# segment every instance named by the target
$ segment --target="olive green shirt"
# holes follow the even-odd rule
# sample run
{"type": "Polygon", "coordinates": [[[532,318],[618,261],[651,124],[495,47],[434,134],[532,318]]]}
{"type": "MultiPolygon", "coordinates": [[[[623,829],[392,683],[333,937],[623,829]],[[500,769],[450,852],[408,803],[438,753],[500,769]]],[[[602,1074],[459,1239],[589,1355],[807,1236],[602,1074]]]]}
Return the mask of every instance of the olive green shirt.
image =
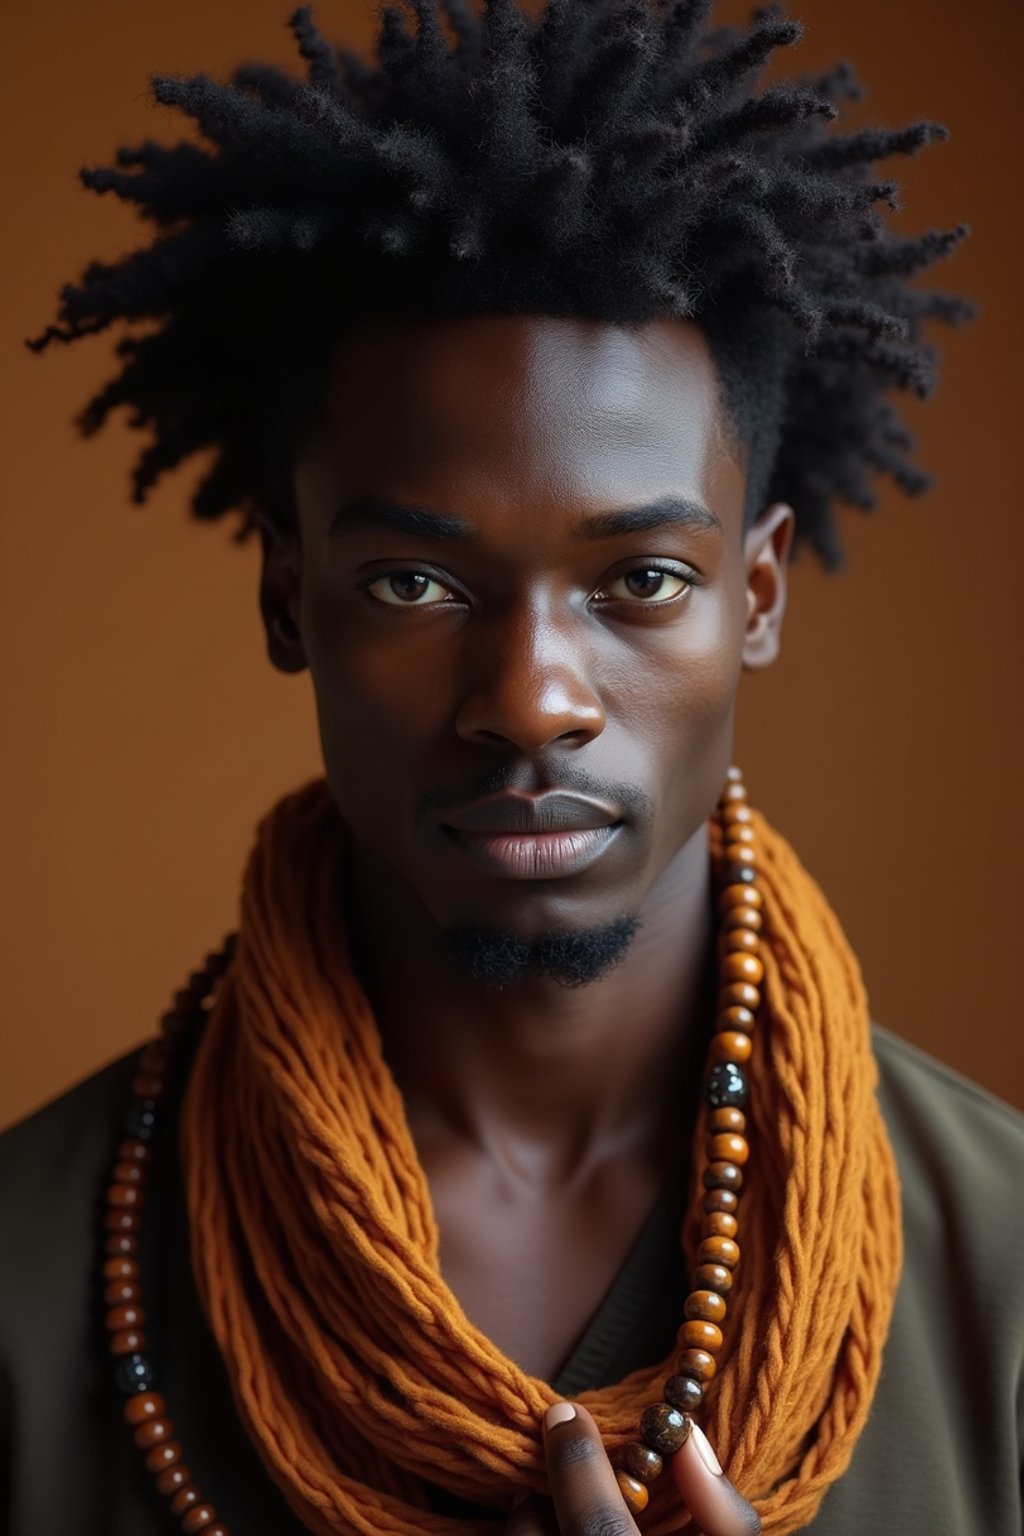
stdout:
{"type": "MultiPolygon", "coordinates": [[[[829,1491],[809,1530],[821,1536],[1021,1536],[1024,1444],[1024,1116],[883,1029],[873,1037],[881,1074],[880,1099],[902,1179],[906,1257],[876,1400],[847,1472],[829,1491]]],[[[128,1095],[134,1055],[116,1061],[0,1136],[0,1536],[157,1536],[179,1528],[167,1514],[126,1428],[103,1339],[102,1301],[95,1275],[96,1235],[112,1149],[128,1095]]],[[[191,1278],[187,1222],[173,1133],[159,1139],[144,1251],[149,1352],[194,1477],[236,1536],[300,1536],[301,1530],[239,1423],[222,1362],[205,1324],[191,1278]]],[[[565,1395],[620,1380],[628,1371],[668,1356],[686,1283],[676,1237],[686,1192],[683,1168],[666,1185],[613,1285],[553,1385],[565,1395]]],[[[435,1508],[452,1507],[441,1490],[435,1490],[435,1508]]]]}

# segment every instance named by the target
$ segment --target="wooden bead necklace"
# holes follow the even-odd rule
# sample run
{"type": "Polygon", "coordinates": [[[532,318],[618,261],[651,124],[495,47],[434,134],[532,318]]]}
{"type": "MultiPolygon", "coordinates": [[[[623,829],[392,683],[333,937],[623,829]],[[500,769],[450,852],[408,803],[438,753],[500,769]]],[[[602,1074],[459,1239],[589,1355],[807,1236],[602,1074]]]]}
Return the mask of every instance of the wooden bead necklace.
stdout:
{"type": "MultiPolygon", "coordinates": [[[[664,1383],[661,1400],[648,1405],[641,1417],[638,1437],[616,1457],[617,1482],[630,1513],[640,1514],[649,1502],[649,1489],[687,1439],[724,1342],[722,1327],[739,1257],[737,1212],[749,1150],[743,1107],[749,1090],[743,1069],[750,1057],[764,967],[759,957],[763,899],[756,883],[758,852],[741,772],[730,766],[713,823],[712,856],[718,867],[719,995],[703,1095],[708,1109],[707,1165],[703,1173],[702,1231],[691,1291],[685,1301],[674,1372],[664,1383]]],[[[115,1363],[115,1381],[125,1399],[123,1412],[146,1468],[186,1536],[231,1536],[227,1527],[193,1479],[147,1355],[140,1261],[143,1213],[154,1138],[172,1070],[184,1045],[195,1043],[210,1010],[213,990],[232,962],[237,936],[231,933],[173,997],[171,1009],[161,1017],[161,1033],[140,1052],[107,1192],[101,1233],[104,1321],[115,1363]]]]}

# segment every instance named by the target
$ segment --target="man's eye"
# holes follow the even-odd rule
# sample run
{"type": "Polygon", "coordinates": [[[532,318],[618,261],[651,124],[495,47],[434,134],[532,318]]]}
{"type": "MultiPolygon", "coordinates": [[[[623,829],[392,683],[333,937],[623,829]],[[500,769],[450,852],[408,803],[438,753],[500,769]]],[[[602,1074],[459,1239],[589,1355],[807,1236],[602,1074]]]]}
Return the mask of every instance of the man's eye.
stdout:
{"type": "Polygon", "coordinates": [[[410,570],[390,573],[367,584],[366,589],[379,601],[390,606],[431,606],[451,595],[450,591],[443,584],[421,571],[410,570]]]}
{"type": "Polygon", "coordinates": [[[686,576],[654,567],[638,567],[612,580],[606,590],[613,599],[664,602],[678,596],[693,584],[686,576]]]}

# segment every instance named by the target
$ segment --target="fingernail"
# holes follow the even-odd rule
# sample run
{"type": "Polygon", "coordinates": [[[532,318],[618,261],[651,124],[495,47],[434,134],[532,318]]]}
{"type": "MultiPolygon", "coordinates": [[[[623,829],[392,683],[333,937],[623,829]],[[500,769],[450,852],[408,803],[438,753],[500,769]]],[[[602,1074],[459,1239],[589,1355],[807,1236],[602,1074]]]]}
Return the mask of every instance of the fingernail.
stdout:
{"type": "Polygon", "coordinates": [[[700,1426],[694,1423],[691,1434],[691,1438],[703,1462],[710,1472],[716,1476],[723,1476],[723,1469],[719,1462],[711,1445],[700,1426]]]}
{"type": "Polygon", "coordinates": [[[553,1405],[547,1410],[544,1416],[544,1423],[545,1429],[550,1430],[561,1424],[569,1421],[576,1417],[576,1409],[571,1403],[561,1402],[553,1405]]]}

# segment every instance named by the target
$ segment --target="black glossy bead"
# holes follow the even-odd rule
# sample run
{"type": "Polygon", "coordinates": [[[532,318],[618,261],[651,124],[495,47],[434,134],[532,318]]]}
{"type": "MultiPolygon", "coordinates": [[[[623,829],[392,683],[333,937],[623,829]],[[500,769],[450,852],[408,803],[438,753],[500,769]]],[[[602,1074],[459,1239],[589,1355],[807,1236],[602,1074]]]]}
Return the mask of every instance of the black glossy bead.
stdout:
{"type": "Polygon", "coordinates": [[[743,1188],[743,1173],[741,1168],[736,1165],[723,1161],[719,1161],[706,1166],[703,1173],[703,1185],[708,1190],[724,1188],[738,1193],[743,1188]]]}
{"type": "Polygon", "coordinates": [[[127,1396],[150,1390],[153,1384],[153,1371],[148,1361],[141,1354],[130,1354],[119,1359],[115,1368],[115,1380],[120,1390],[127,1396]]]}
{"type": "Polygon", "coordinates": [[[752,885],[756,883],[757,873],[752,866],[740,864],[730,864],[725,867],[723,885],[727,886],[735,884],[752,885]]]}
{"type": "Polygon", "coordinates": [[[151,1099],[133,1099],[130,1104],[122,1123],[124,1132],[144,1142],[152,1137],[157,1121],[157,1113],[156,1102],[151,1099]]]}
{"type": "Polygon", "coordinates": [[[748,1085],[745,1075],[735,1063],[726,1062],[717,1064],[708,1075],[705,1086],[705,1097],[712,1108],[733,1107],[743,1107],[748,1095],[748,1085]]]}
{"type": "Polygon", "coordinates": [[[673,1375],[664,1383],[663,1394],[665,1401],[681,1412],[691,1412],[700,1406],[704,1393],[704,1386],[689,1375],[673,1375]]]}
{"type": "Polygon", "coordinates": [[[649,1405],[643,1412],[640,1423],[641,1438],[648,1447],[664,1457],[674,1455],[687,1440],[693,1425],[693,1421],[666,1402],[658,1402],[649,1405]]]}

